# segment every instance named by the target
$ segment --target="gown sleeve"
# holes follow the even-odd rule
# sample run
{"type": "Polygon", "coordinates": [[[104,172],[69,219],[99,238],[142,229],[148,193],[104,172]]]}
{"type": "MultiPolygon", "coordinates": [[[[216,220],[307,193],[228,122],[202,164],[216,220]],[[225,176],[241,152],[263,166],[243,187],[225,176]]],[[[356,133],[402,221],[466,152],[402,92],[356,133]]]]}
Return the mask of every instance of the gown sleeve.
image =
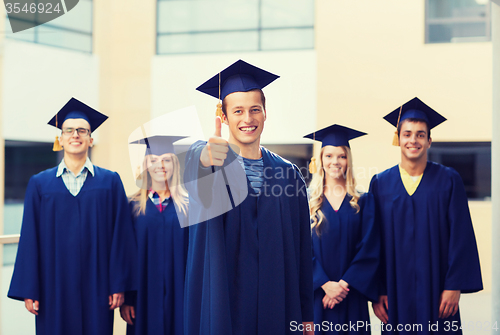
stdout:
{"type": "Polygon", "coordinates": [[[39,286],[39,277],[40,277],[38,260],[39,256],[39,235],[38,231],[39,227],[41,198],[34,175],[29,181],[26,192],[24,204],[24,209],[20,240],[18,248],[14,270],[8,295],[10,298],[23,301],[25,299],[39,300],[40,295],[39,286]]]}
{"type": "Polygon", "coordinates": [[[314,313],[313,306],[314,302],[313,287],[312,264],[312,254],[311,235],[310,222],[309,207],[305,183],[300,172],[295,165],[296,176],[299,180],[299,185],[303,187],[304,192],[296,191],[299,197],[300,229],[300,262],[301,266],[300,271],[300,294],[302,314],[302,318],[303,322],[309,322],[314,320],[314,313]]]}
{"type": "Polygon", "coordinates": [[[134,234],[130,208],[121,179],[117,173],[113,174],[113,233],[110,250],[109,271],[110,285],[110,294],[136,290],[137,276],[137,243],[134,234]]]}
{"type": "Polygon", "coordinates": [[[448,256],[448,269],[445,280],[444,290],[461,290],[462,293],[470,293],[479,291],[483,289],[482,282],[481,273],[476,241],[469,210],[467,197],[463,183],[458,173],[450,168],[452,184],[451,196],[448,211],[448,215],[450,234],[448,256]]]}
{"type": "Polygon", "coordinates": [[[361,215],[362,224],[359,239],[356,245],[356,253],[347,270],[342,277],[348,284],[367,297],[370,301],[378,301],[378,293],[376,276],[378,268],[380,256],[380,237],[377,225],[375,219],[375,202],[372,194],[366,193],[359,199],[360,211],[357,215],[361,215]]]}
{"type": "Polygon", "coordinates": [[[380,243],[380,251],[379,264],[376,276],[376,280],[378,288],[378,295],[387,295],[386,272],[386,267],[384,255],[385,255],[384,246],[383,235],[381,223],[381,210],[379,202],[378,185],[378,175],[374,175],[370,183],[369,192],[372,194],[375,201],[374,202],[375,217],[374,218],[376,227],[378,227],[378,232],[377,232],[380,243]]]}
{"type": "Polygon", "coordinates": [[[197,141],[190,147],[185,159],[185,167],[184,178],[185,186],[190,196],[191,197],[206,208],[210,207],[213,200],[212,193],[207,190],[212,190],[215,180],[214,167],[209,167],[205,168],[200,163],[200,159],[201,153],[206,143],[202,141],[197,141]]]}
{"type": "Polygon", "coordinates": [[[320,252],[321,248],[320,243],[321,243],[319,238],[316,233],[315,228],[313,228],[312,237],[312,250],[313,255],[312,259],[313,275],[313,290],[315,291],[323,285],[330,280],[328,276],[324,270],[318,257],[322,253],[320,252]]]}

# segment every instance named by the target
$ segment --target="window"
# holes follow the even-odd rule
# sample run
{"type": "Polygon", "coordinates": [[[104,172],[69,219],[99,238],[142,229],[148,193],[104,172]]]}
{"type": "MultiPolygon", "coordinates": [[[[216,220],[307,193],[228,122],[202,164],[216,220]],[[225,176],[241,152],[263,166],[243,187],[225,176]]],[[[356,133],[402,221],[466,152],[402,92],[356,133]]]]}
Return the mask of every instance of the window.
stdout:
{"type": "MultiPolygon", "coordinates": [[[[90,53],[92,53],[92,23],[93,4],[92,0],[80,0],[76,6],[61,16],[53,20],[35,27],[24,30],[13,34],[11,28],[8,16],[6,20],[6,35],[8,38],[46,45],[90,53]]],[[[20,17],[16,19],[10,18],[16,21],[20,24],[24,23],[37,22],[37,16],[35,15],[32,20],[20,17]]],[[[45,2],[42,0],[38,0],[40,4],[45,2]]]]}
{"type": "Polygon", "coordinates": [[[491,142],[433,142],[429,152],[429,160],[454,168],[460,175],[464,183],[467,195],[470,200],[489,200],[491,196],[491,142]]]}
{"type": "Polygon", "coordinates": [[[491,37],[490,4],[490,0],[426,0],[426,43],[444,43],[482,41],[489,41],[491,37]]]}
{"type": "Polygon", "coordinates": [[[274,145],[265,145],[265,148],[279,155],[297,166],[297,167],[302,174],[308,186],[312,178],[312,175],[309,171],[309,165],[310,161],[313,156],[313,144],[276,144],[274,145]]]}
{"type": "Polygon", "coordinates": [[[157,0],[157,54],[203,53],[218,52],[306,49],[314,49],[314,0],[291,1],[287,0],[157,0]]]}

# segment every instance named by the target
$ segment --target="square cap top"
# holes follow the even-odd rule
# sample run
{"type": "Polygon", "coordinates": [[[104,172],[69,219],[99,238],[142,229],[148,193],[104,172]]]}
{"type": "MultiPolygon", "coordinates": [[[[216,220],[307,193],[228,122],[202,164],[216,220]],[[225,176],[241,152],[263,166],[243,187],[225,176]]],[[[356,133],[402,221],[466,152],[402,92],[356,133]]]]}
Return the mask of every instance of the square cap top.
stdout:
{"type": "Polygon", "coordinates": [[[427,105],[422,101],[416,97],[397,108],[383,118],[397,128],[398,124],[398,118],[400,123],[409,118],[414,118],[421,119],[427,122],[430,130],[446,120],[445,118],[427,105]]]}
{"type": "Polygon", "coordinates": [[[361,136],[367,135],[367,133],[362,132],[337,124],[335,124],[304,136],[306,138],[317,140],[322,142],[322,148],[328,145],[337,146],[345,146],[349,147],[349,140],[354,139],[361,136]]]}
{"type": "Polygon", "coordinates": [[[222,100],[229,94],[236,92],[246,92],[255,89],[261,89],[263,88],[278,78],[279,76],[252,65],[242,60],[239,60],[234,63],[211,78],[197,88],[197,90],[222,100]]]}
{"type": "Polygon", "coordinates": [[[80,118],[86,120],[90,124],[91,132],[95,131],[108,117],[75,98],[71,98],[58,112],[48,123],[48,124],[60,129],[62,129],[62,125],[66,119],[78,119],[80,118]]]}
{"type": "Polygon", "coordinates": [[[158,135],[153,136],[134,141],[129,144],[145,144],[147,147],[145,155],[153,155],[160,156],[167,153],[175,153],[173,143],[177,141],[187,137],[188,136],[176,136],[158,135]]]}

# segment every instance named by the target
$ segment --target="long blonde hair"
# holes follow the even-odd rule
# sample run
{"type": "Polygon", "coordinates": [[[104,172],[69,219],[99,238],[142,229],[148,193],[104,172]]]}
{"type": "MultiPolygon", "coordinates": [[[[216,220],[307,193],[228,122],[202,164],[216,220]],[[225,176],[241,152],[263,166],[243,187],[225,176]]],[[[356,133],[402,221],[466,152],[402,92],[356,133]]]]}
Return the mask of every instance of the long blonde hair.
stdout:
{"type": "MultiPolygon", "coordinates": [[[[319,167],[319,171],[313,175],[313,177],[309,187],[310,191],[310,214],[312,222],[312,228],[315,228],[318,236],[321,234],[321,227],[324,220],[326,220],[324,213],[321,211],[321,207],[324,200],[325,176],[323,165],[323,154],[324,148],[322,148],[320,152],[319,167]]],[[[347,169],[345,177],[346,181],[346,190],[349,195],[351,195],[350,205],[358,213],[360,209],[358,202],[360,195],[356,189],[356,182],[353,173],[353,169],[352,156],[350,148],[346,146],[341,146],[347,157],[347,169]]]]}
{"type": "MultiPolygon", "coordinates": [[[[188,207],[188,195],[181,182],[180,167],[178,157],[174,154],[169,154],[172,160],[173,170],[171,180],[167,183],[176,209],[185,215],[187,215],[188,207]]],[[[147,157],[145,157],[143,163],[143,171],[138,180],[142,181],[140,188],[135,194],[130,197],[130,201],[134,204],[133,211],[133,215],[138,216],[145,213],[146,206],[149,196],[149,191],[152,185],[151,177],[147,168],[147,157]]]]}

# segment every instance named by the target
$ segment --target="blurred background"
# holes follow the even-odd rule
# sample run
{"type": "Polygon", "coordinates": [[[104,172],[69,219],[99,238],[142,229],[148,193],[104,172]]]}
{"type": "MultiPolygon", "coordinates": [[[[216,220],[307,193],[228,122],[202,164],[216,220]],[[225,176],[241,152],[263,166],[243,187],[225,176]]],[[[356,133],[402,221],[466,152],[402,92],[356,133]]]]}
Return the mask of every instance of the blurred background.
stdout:
{"type": "MultiPolygon", "coordinates": [[[[462,295],[460,307],[466,334],[488,334],[498,315],[492,315],[492,237],[496,234],[492,222],[492,155],[494,89],[495,85],[493,50],[500,47],[500,41],[492,43],[492,13],[500,11],[498,2],[486,0],[140,0],[80,0],[76,7],[61,17],[37,27],[13,34],[5,10],[0,18],[0,90],[0,258],[3,262],[0,272],[0,335],[34,335],[34,317],[25,310],[24,304],[6,298],[14,263],[22,216],[24,193],[30,176],[58,164],[63,152],[52,152],[52,142],[60,132],[46,123],[73,96],[110,117],[92,136],[96,139],[90,155],[94,164],[119,172],[128,194],[137,191],[129,161],[127,139],[134,129],[154,118],[184,107],[195,106],[206,138],[213,134],[216,100],[194,89],[239,58],[282,77],[265,88],[267,117],[261,144],[297,164],[309,180],[306,167],[316,147],[301,136],[336,122],[370,134],[351,143],[359,189],[366,190],[373,175],[397,164],[400,159],[400,148],[391,146],[394,128],[381,117],[416,96],[449,120],[432,130],[431,160],[453,167],[460,173],[466,188],[480,254],[485,290],[473,295],[462,295]]],[[[117,315],[114,334],[125,334],[125,324],[117,315]]],[[[223,127],[223,136],[228,137],[227,129],[223,127]]]]}

